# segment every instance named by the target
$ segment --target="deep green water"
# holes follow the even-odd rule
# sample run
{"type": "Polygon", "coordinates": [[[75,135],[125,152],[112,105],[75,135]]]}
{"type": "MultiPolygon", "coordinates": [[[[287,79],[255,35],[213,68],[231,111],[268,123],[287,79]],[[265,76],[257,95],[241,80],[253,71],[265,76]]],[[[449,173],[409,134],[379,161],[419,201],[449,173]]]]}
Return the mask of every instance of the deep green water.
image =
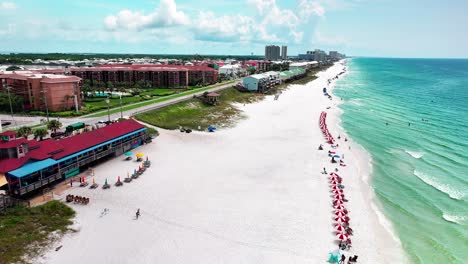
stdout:
{"type": "Polygon", "coordinates": [[[391,220],[411,263],[468,263],[468,60],[355,58],[348,61],[348,75],[338,81],[334,94],[343,99],[342,125],[352,138],[364,147],[371,155],[373,160],[372,185],[385,215],[391,220]]]}

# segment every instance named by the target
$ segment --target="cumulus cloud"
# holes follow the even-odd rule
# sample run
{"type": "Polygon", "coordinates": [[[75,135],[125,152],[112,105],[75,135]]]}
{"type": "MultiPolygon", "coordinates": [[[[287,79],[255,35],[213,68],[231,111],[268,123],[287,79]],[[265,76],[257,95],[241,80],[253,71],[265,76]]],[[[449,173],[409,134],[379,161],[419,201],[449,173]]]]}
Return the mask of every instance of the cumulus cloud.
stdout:
{"type": "MultiPolygon", "coordinates": [[[[299,0],[295,8],[291,9],[280,7],[275,0],[243,0],[254,8],[255,15],[236,14],[222,15],[209,11],[200,11],[197,16],[191,19],[183,12],[178,10],[175,0],[161,0],[158,8],[151,13],[146,13],[142,11],[128,10],[122,10],[116,14],[107,16],[104,20],[105,27],[109,30],[116,32],[162,29],[169,27],[177,27],[176,32],[187,34],[197,40],[214,42],[267,43],[288,43],[292,42],[301,43],[305,37],[312,38],[315,22],[312,18],[319,19],[325,16],[325,8],[316,0],[299,0]]],[[[171,36],[160,36],[163,38],[171,36]]]]}
{"type": "Polygon", "coordinates": [[[177,10],[177,6],[175,0],[161,0],[158,8],[152,13],[146,15],[142,12],[138,11],[124,10],[120,11],[117,15],[110,15],[105,18],[104,21],[106,28],[110,30],[117,30],[121,29],[128,30],[140,30],[152,28],[157,28],[174,26],[185,25],[189,23],[189,17],[184,13],[177,10]]]}
{"type": "Polygon", "coordinates": [[[240,15],[224,16],[216,17],[213,12],[205,12],[203,11],[198,14],[193,30],[196,39],[200,40],[224,42],[233,41],[244,41],[249,39],[255,25],[255,20],[249,17],[240,15]]]}
{"type": "Polygon", "coordinates": [[[16,4],[11,2],[0,2],[0,10],[11,10],[16,8],[16,4]]]}

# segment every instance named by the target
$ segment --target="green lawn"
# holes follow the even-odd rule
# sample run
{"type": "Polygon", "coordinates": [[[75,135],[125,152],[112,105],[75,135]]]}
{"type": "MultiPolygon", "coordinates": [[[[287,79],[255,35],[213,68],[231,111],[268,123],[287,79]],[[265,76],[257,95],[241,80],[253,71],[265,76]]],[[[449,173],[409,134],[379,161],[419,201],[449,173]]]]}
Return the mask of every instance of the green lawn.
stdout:
{"type": "Polygon", "coordinates": [[[0,263],[28,263],[22,259],[25,256],[36,256],[51,241],[49,235],[54,232],[64,233],[69,230],[68,226],[72,224],[72,219],[76,213],[71,208],[58,201],[51,201],[43,205],[30,208],[20,206],[8,209],[7,211],[0,213],[0,263]]]}
{"type": "Polygon", "coordinates": [[[241,111],[232,104],[235,103],[249,103],[263,99],[265,95],[254,93],[243,93],[233,88],[229,88],[220,92],[220,104],[215,106],[206,105],[198,99],[193,99],[152,111],[140,114],[136,116],[137,119],[149,124],[159,127],[169,129],[177,129],[181,126],[185,128],[198,129],[199,125],[203,130],[212,125],[226,127],[232,126],[238,120],[242,118],[241,111]]]}
{"type": "MultiPolygon", "coordinates": [[[[234,81],[230,81],[228,82],[220,83],[214,85],[196,89],[191,90],[182,92],[180,93],[162,97],[162,98],[148,100],[143,102],[130,105],[122,107],[123,111],[131,110],[140,107],[166,101],[172,99],[204,91],[224,85],[236,82],[234,81]]],[[[107,115],[107,111],[102,111],[104,112],[97,113],[93,115],[87,116],[90,117],[100,117],[105,116],[107,115]]],[[[110,112],[111,114],[120,112],[120,108],[118,106],[117,108],[111,109],[110,112]]]]}

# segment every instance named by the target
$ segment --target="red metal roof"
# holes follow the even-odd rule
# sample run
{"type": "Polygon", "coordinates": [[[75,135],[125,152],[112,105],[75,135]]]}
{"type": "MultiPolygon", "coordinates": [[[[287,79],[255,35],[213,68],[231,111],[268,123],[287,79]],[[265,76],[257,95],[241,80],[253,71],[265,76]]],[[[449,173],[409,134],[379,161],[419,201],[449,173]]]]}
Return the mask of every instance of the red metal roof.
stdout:
{"type": "Polygon", "coordinates": [[[27,80],[28,75],[23,75],[12,73],[14,74],[0,74],[0,79],[12,79],[27,80]]]}
{"type": "MultiPolygon", "coordinates": [[[[49,158],[57,160],[67,156],[84,150],[94,146],[135,131],[145,127],[133,119],[129,119],[95,130],[74,136],[59,140],[50,139],[38,142],[34,140],[28,142],[27,140],[23,138],[11,141],[13,146],[27,142],[29,147],[34,149],[29,151],[25,157],[17,159],[18,158],[6,159],[0,160],[0,172],[5,173],[16,169],[22,166],[30,160],[43,160],[49,158]]],[[[0,144],[0,148],[5,145],[0,144]]]]}
{"type": "Polygon", "coordinates": [[[61,145],[63,146],[63,151],[53,155],[53,158],[57,160],[72,154],[86,149],[113,139],[114,138],[121,136],[139,129],[144,128],[144,126],[132,119],[129,119],[95,130],[57,141],[61,145]]]}
{"type": "Polygon", "coordinates": [[[16,135],[16,132],[12,131],[6,131],[1,133],[0,132],[0,136],[7,136],[16,135]]]}
{"type": "Polygon", "coordinates": [[[24,138],[20,138],[15,140],[9,141],[0,141],[0,149],[16,148],[20,144],[28,142],[28,140],[24,138]]]}

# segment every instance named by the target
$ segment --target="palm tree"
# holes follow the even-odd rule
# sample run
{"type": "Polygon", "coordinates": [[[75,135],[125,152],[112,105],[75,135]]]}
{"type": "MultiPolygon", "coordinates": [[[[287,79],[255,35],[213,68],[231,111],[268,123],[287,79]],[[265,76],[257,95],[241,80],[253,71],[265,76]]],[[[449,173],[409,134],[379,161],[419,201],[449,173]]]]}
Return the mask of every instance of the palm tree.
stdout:
{"type": "Polygon", "coordinates": [[[51,120],[47,123],[47,127],[50,131],[51,129],[55,134],[58,128],[59,130],[62,126],[62,123],[60,121],[53,119],[55,120],[51,120]]]}
{"type": "Polygon", "coordinates": [[[27,126],[23,126],[18,129],[17,134],[19,137],[23,137],[27,139],[29,136],[30,135],[33,133],[32,128],[27,126]]]}
{"type": "Polygon", "coordinates": [[[38,137],[40,141],[42,141],[44,137],[48,135],[48,133],[47,129],[43,128],[39,128],[35,130],[34,131],[34,136],[37,140],[38,137]]]}

